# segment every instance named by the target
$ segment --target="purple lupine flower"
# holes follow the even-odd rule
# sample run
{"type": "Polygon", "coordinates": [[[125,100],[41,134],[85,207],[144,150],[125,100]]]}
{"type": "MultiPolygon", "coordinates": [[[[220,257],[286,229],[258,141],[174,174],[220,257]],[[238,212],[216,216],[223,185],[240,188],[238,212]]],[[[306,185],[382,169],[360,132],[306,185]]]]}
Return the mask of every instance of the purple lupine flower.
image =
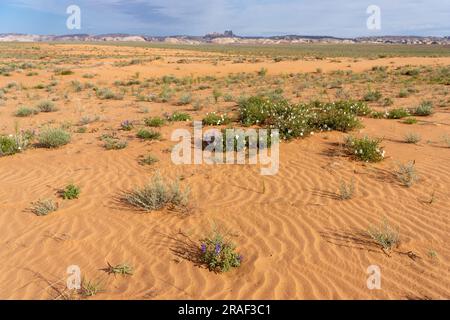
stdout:
{"type": "Polygon", "coordinates": [[[202,253],[206,253],[207,247],[206,249],[206,244],[203,244],[202,243],[201,248],[202,253]]]}
{"type": "Polygon", "coordinates": [[[243,260],[243,256],[242,255],[238,255],[237,259],[238,259],[240,263],[241,261],[241,264],[243,260]]]}
{"type": "Polygon", "coordinates": [[[218,254],[220,253],[221,249],[221,245],[220,244],[216,244],[215,249],[215,253],[218,254]]]}

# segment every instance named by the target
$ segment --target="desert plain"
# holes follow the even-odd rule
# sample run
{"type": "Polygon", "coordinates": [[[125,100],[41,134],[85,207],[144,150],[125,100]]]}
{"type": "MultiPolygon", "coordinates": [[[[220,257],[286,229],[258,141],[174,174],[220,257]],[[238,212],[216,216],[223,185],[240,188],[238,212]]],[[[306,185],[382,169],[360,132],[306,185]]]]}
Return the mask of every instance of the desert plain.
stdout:
{"type": "Polygon", "coordinates": [[[27,140],[19,150],[0,153],[0,299],[450,299],[450,173],[450,54],[415,53],[375,55],[376,45],[357,55],[343,45],[343,54],[322,54],[264,51],[258,47],[242,52],[161,46],[55,43],[1,43],[0,51],[0,137],[27,140]],[[172,132],[179,128],[192,131],[192,120],[201,121],[212,115],[227,116],[227,124],[207,123],[216,128],[242,127],[242,106],[248,98],[258,95],[270,101],[285,99],[291,103],[355,101],[372,111],[354,115],[359,124],[350,130],[315,130],[279,142],[279,171],[274,175],[260,175],[259,165],[175,165],[171,159],[172,132]],[[180,188],[190,190],[184,210],[165,206],[157,210],[141,210],[123,200],[123,195],[149,182],[156,175],[179,182],[180,188]],[[221,230],[236,246],[241,265],[226,272],[211,271],[200,258],[202,241],[214,229],[221,230]],[[379,161],[362,161],[347,151],[347,136],[375,138],[384,155],[379,161]],[[60,146],[45,146],[39,136],[51,127],[67,132],[70,141],[60,146]],[[79,266],[83,281],[81,290],[67,289],[68,266],[79,266]],[[378,266],[381,273],[380,289],[368,289],[369,266],[378,266]],[[60,192],[69,184],[76,185],[80,192],[76,199],[64,199],[60,192]],[[40,216],[36,210],[36,202],[50,200],[55,210],[40,216]],[[386,226],[395,242],[387,245],[372,231],[379,226],[380,236],[386,226]],[[120,274],[114,266],[126,266],[130,274],[120,274]]]}

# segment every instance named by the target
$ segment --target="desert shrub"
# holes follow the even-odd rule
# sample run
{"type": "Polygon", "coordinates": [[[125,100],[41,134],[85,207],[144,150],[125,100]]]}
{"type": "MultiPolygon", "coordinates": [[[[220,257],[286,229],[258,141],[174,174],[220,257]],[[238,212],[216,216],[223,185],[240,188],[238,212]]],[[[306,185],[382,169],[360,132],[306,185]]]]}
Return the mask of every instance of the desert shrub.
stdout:
{"type": "Polygon", "coordinates": [[[80,187],[73,184],[68,184],[61,192],[61,197],[66,200],[69,200],[78,199],[81,191],[80,187]]]}
{"type": "MultiPolygon", "coordinates": [[[[274,102],[264,97],[260,96],[256,96],[246,99],[242,99],[239,101],[240,121],[245,125],[260,125],[265,124],[267,119],[272,116],[272,111],[274,108],[274,102]]],[[[282,104],[287,104],[287,102],[283,100],[282,104]]]]}
{"type": "Polygon", "coordinates": [[[384,112],[378,111],[372,111],[372,113],[370,115],[371,118],[378,119],[386,118],[388,114],[384,112]]]}
{"type": "Polygon", "coordinates": [[[376,90],[374,91],[370,90],[364,95],[363,100],[366,101],[371,102],[380,100],[380,99],[382,96],[381,92],[380,92],[376,90]]]}
{"type": "Polygon", "coordinates": [[[232,268],[236,268],[240,266],[242,262],[242,257],[236,252],[236,248],[234,244],[223,235],[216,230],[212,235],[202,240],[200,247],[200,255],[201,259],[206,265],[210,271],[221,273],[230,271],[232,268]]]}
{"type": "Polygon", "coordinates": [[[390,106],[394,104],[394,102],[391,98],[387,97],[385,98],[384,98],[382,102],[383,106],[388,107],[386,106],[390,106]]]}
{"type": "Polygon", "coordinates": [[[355,187],[354,183],[354,179],[353,179],[348,183],[346,183],[346,182],[342,180],[340,183],[339,188],[339,196],[341,200],[348,200],[352,198],[353,198],[355,187]]]}
{"type": "Polygon", "coordinates": [[[93,79],[95,76],[95,74],[94,74],[86,73],[88,74],[83,74],[82,77],[86,79],[93,79]]]}
{"type": "Polygon", "coordinates": [[[180,112],[176,111],[178,112],[174,112],[168,119],[173,122],[180,122],[193,120],[192,119],[190,115],[186,113],[180,112]]]}
{"type": "Polygon", "coordinates": [[[264,67],[260,69],[257,73],[258,75],[262,77],[266,76],[268,71],[266,67],[265,69],[264,67]]]}
{"type": "Polygon", "coordinates": [[[101,88],[96,90],[96,94],[99,99],[106,100],[121,100],[123,99],[123,95],[113,92],[111,89],[107,88],[101,88]]]}
{"type": "Polygon", "coordinates": [[[20,131],[16,128],[16,132],[14,135],[4,136],[0,136],[0,156],[7,156],[15,154],[24,151],[29,145],[34,136],[34,133],[27,131],[20,131]]]}
{"type": "Polygon", "coordinates": [[[126,264],[121,264],[113,266],[109,262],[108,265],[106,269],[105,270],[108,274],[112,274],[129,275],[133,275],[133,269],[130,265],[126,264]]]}
{"type": "Polygon", "coordinates": [[[152,155],[148,155],[140,159],[139,163],[142,165],[151,165],[157,163],[159,160],[154,156],[152,155]]]}
{"type": "Polygon", "coordinates": [[[223,95],[223,98],[225,102],[231,102],[235,99],[234,98],[231,94],[227,93],[223,95]]]}
{"type": "Polygon", "coordinates": [[[80,125],[85,125],[93,123],[100,120],[100,117],[98,116],[94,116],[84,115],[80,120],[80,125]]]}
{"type": "Polygon", "coordinates": [[[36,110],[37,109],[41,112],[46,112],[46,113],[50,112],[54,112],[58,110],[54,103],[55,102],[50,101],[46,100],[48,101],[43,101],[39,102],[36,106],[36,110]]]}
{"type": "Polygon", "coordinates": [[[126,131],[131,131],[134,127],[133,123],[131,121],[127,120],[123,121],[122,121],[120,125],[121,129],[121,130],[126,131]]]}
{"type": "Polygon", "coordinates": [[[162,118],[158,117],[152,117],[144,119],[144,121],[145,125],[151,127],[160,127],[164,126],[165,122],[166,121],[162,118]]]}
{"type": "Polygon", "coordinates": [[[389,119],[399,119],[410,116],[410,112],[406,109],[402,108],[394,108],[396,109],[389,110],[386,117],[389,119]]]}
{"type": "Polygon", "coordinates": [[[398,97],[400,98],[404,98],[409,96],[410,94],[410,93],[407,89],[403,88],[399,91],[398,97]]]}
{"type": "Polygon", "coordinates": [[[92,297],[104,291],[102,284],[100,282],[87,280],[84,277],[81,284],[80,294],[84,297],[92,297]]]}
{"type": "Polygon", "coordinates": [[[181,190],[178,180],[174,181],[166,181],[158,174],[156,174],[149,183],[140,188],[136,188],[133,192],[126,193],[123,200],[132,206],[145,211],[151,211],[160,210],[166,207],[170,207],[174,208],[187,206],[189,194],[189,189],[181,190]]]}
{"type": "Polygon", "coordinates": [[[46,200],[40,200],[34,203],[32,203],[31,211],[38,216],[43,216],[47,215],[52,212],[56,211],[58,208],[58,204],[56,204],[53,200],[49,199],[44,199],[46,200]]]}
{"type": "Polygon", "coordinates": [[[421,140],[421,136],[419,134],[415,133],[407,133],[404,138],[405,143],[411,144],[415,144],[419,142],[421,140]]]}
{"type": "Polygon", "coordinates": [[[428,116],[432,114],[433,112],[433,107],[432,102],[428,101],[424,101],[417,107],[412,110],[412,113],[417,116],[428,116]]]}
{"type": "Polygon", "coordinates": [[[152,130],[148,130],[142,129],[138,131],[137,136],[139,138],[145,140],[157,140],[161,139],[161,135],[159,132],[152,130]]]}
{"type": "Polygon", "coordinates": [[[180,98],[181,99],[179,99],[177,104],[180,105],[187,105],[191,103],[192,101],[192,94],[188,93],[184,93],[180,98]]]}
{"type": "Polygon", "coordinates": [[[403,123],[408,124],[416,124],[418,122],[416,118],[412,117],[410,117],[406,118],[404,121],[403,119],[403,123]]]}
{"type": "Polygon", "coordinates": [[[346,138],[345,145],[348,154],[352,156],[358,160],[368,162],[378,162],[383,160],[385,153],[382,147],[380,147],[381,139],[372,139],[366,136],[362,138],[358,138],[350,136],[346,138]]]}
{"type": "Polygon", "coordinates": [[[172,98],[173,94],[174,94],[172,89],[168,86],[164,86],[158,97],[159,97],[160,101],[163,102],[167,102],[172,98]]]}
{"type": "Polygon", "coordinates": [[[15,113],[15,116],[20,117],[27,117],[38,113],[39,111],[35,109],[24,106],[20,106],[15,113]]]}
{"type": "Polygon", "coordinates": [[[231,123],[231,119],[225,114],[220,115],[214,112],[211,112],[206,114],[202,121],[204,125],[212,126],[215,125],[226,125],[230,123],[231,123]]]}
{"type": "Polygon", "coordinates": [[[57,148],[61,146],[65,145],[69,143],[71,139],[71,137],[70,133],[69,133],[63,129],[59,128],[46,128],[39,133],[38,140],[39,146],[45,148],[57,148]]]}
{"type": "Polygon", "coordinates": [[[397,178],[402,185],[407,187],[411,187],[418,179],[417,170],[416,172],[415,165],[415,161],[411,161],[406,164],[399,164],[397,169],[395,173],[397,178]]]}
{"type": "Polygon", "coordinates": [[[104,144],[104,148],[107,150],[120,150],[125,148],[128,146],[128,142],[125,140],[121,140],[117,138],[107,137],[106,136],[103,140],[104,144]]]}
{"type": "Polygon", "coordinates": [[[220,97],[223,95],[222,92],[215,88],[213,91],[213,96],[215,103],[217,103],[220,97]]]}
{"type": "Polygon", "coordinates": [[[376,227],[370,227],[368,231],[369,236],[378,244],[385,250],[390,250],[398,246],[400,242],[399,231],[390,226],[386,219],[384,222],[380,226],[376,227]]]}
{"type": "Polygon", "coordinates": [[[55,70],[55,74],[58,75],[70,75],[74,74],[74,72],[68,69],[59,68],[55,70]]]}
{"type": "Polygon", "coordinates": [[[343,132],[347,132],[362,126],[359,120],[353,112],[358,112],[355,110],[349,110],[346,108],[337,107],[335,103],[322,104],[318,103],[318,107],[316,111],[317,116],[310,121],[312,127],[322,130],[335,130],[343,132]]]}

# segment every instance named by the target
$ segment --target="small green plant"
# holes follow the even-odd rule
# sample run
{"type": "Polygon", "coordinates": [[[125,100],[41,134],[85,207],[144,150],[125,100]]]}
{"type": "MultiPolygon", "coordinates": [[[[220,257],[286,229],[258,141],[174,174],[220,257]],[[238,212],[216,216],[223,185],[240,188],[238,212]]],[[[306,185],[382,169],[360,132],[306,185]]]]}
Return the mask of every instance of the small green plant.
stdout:
{"type": "Polygon", "coordinates": [[[108,100],[121,100],[123,99],[123,95],[115,93],[111,89],[107,88],[96,89],[96,94],[99,99],[108,100]]]}
{"type": "Polygon", "coordinates": [[[384,220],[380,226],[376,227],[370,227],[368,231],[369,236],[378,244],[385,250],[390,250],[397,247],[400,243],[400,239],[399,232],[391,226],[389,224],[387,220],[384,220]]]}
{"type": "Polygon", "coordinates": [[[354,179],[353,179],[348,183],[346,183],[346,182],[342,180],[340,183],[339,190],[339,196],[341,200],[348,200],[352,198],[353,198],[354,193],[355,189],[354,179]]]}
{"type": "Polygon", "coordinates": [[[405,143],[412,144],[416,144],[421,140],[421,136],[419,134],[415,133],[407,133],[404,138],[405,143]]]}
{"type": "Polygon", "coordinates": [[[71,200],[78,199],[80,195],[81,190],[80,187],[73,184],[68,184],[61,192],[61,197],[66,200],[71,200]]]}
{"type": "Polygon", "coordinates": [[[58,110],[58,109],[52,101],[50,101],[46,100],[48,101],[43,101],[39,102],[36,106],[36,109],[40,111],[45,113],[54,112],[58,110]]]}
{"type": "Polygon", "coordinates": [[[215,112],[213,112],[206,114],[206,115],[202,121],[203,121],[203,124],[211,126],[214,125],[226,125],[230,123],[231,123],[231,119],[225,114],[221,115],[216,114],[215,112]]]}
{"type": "Polygon", "coordinates": [[[412,113],[417,116],[428,116],[432,114],[433,112],[433,105],[431,101],[424,101],[416,108],[412,110],[412,113]]]}
{"type": "Polygon", "coordinates": [[[177,122],[188,121],[192,120],[191,116],[189,114],[181,112],[175,112],[169,117],[169,121],[177,122]]]}
{"type": "Polygon", "coordinates": [[[177,104],[180,105],[187,105],[191,103],[192,101],[192,94],[190,93],[184,93],[179,99],[177,104]]]}
{"type": "Polygon", "coordinates": [[[264,77],[266,76],[268,71],[267,68],[262,67],[257,73],[259,75],[257,76],[264,77]]]}
{"type": "Polygon", "coordinates": [[[104,143],[104,148],[107,150],[120,150],[124,149],[128,146],[128,142],[125,140],[121,140],[117,138],[107,137],[103,139],[104,143]]]}
{"type": "Polygon", "coordinates": [[[403,186],[410,187],[417,181],[418,181],[418,177],[417,172],[415,166],[415,161],[411,161],[406,164],[399,164],[397,169],[395,173],[397,178],[403,186]]]}
{"type": "Polygon", "coordinates": [[[61,68],[57,69],[55,71],[56,76],[57,75],[61,75],[65,76],[66,75],[70,75],[74,74],[74,72],[68,69],[64,69],[61,68]]]}
{"type": "Polygon", "coordinates": [[[409,117],[404,120],[403,121],[404,124],[416,124],[418,122],[416,118],[412,117],[409,117]]]}
{"type": "Polygon", "coordinates": [[[137,137],[144,140],[160,140],[161,138],[161,133],[153,130],[140,129],[137,134],[137,137]]]}
{"type": "Polygon", "coordinates": [[[410,112],[406,109],[402,108],[391,109],[387,114],[387,118],[390,119],[399,119],[404,118],[410,116],[410,112]]]}
{"type": "Polygon", "coordinates": [[[152,165],[158,162],[159,160],[157,158],[152,155],[148,155],[144,157],[138,162],[143,165],[152,165]]]}
{"type": "Polygon", "coordinates": [[[232,268],[236,268],[240,266],[242,262],[242,256],[236,252],[236,246],[222,234],[216,230],[211,236],[207,237],[201,241],[200,250],[200,255],[201,259],[206,265],[210,271],[221,273],[230,271],[232,268]]]}
{"type": "Polygon", "coordinates": [[[91,281],[84,279],[83,278],[81,285],[81,287],[80,292],[83,297],[92,297],[103,291],[101,283],[100,283],[96,281],[91,281]]]}
{"type": "Polygon", "coordinates": [[[372,102],[380,100],[382,96],[381,92],[380,92],[376,90],[374,91],[371,90],[367,91],[363,98],[363,100],[368,102],[372,102]]]}
{"type": "Polygon", "coordinates": [[[34,133],[29,131],[19,131],[19,127],[16,127],[16,133],[8,136],[0,136],[0,157],[5,156],[9,156],[23,151],[28,148],[29,145],[34,136],[34,133]]]}
{"type": "Polygon", "coordinates": [[[152,177],[151,181],[142,187],[135,190],[124,195],[124,201],[130,205],[145,211],[153,211],[160,210],[166,207],[177,208],[182,208],[186,206],[188,202],[189,193],[189,189],[181,190],[178,180],[172,182],[165,180],[158,174],[152,177]]]}
{"type": "Polygon", "coordinates": [[[57,148],[64,145],[68,144],[71,140],[71,136],[68,132],[61,128],[45,128],[38,136],[38,143],[40,147],[47,148],[57,148]]]}
{"type": "Polygon", "coordinates": [[[127,120],[123,121],[122,120],[120,127],[121,125],[121,130],[126,131],[131,131],[134,127],[133,123],[131,121],[127,120]]]}
{"type": "Polygon", "coordinates": [[[37,202],[33,203],[32,204],[32,209],[31,207],[32,212],[38,216],[43,216],[47,215],[52,212],[56,211],[58,208],[58,204],[53,201],[54,200],[48,199],[44,199],[46,200],[38,200],[37,202]]]}
{"type": "Polygon", "coordinates": [[[362,138],[358,138],[350,136],[346,138],[345,145],[348,154],[352,156],[361,161],[370,162],[378,162],[383,160],[385,156],[385,152],[381,146],[380,148],[381,139],[372,139],[366,136],[362,138]]]}
{"type": "Polygon", "coordinates": [[[215,103],[217,103],[220,97],[223,95],[222,92],[215,88],[213,91],[213,96],[215,103]]]}
{"type": "Polygon", "coordinates": [[[160,127],[164,126],[166,121],[162,118],[158,117],[151,117],[144,119],[144,121],[145,125],[151,127],[160,127]]]}
{"type": "Polygon", "coordinates": [[[27,117],[39,113],[39,111],[35,109],[24,106],[20,106],[15,113],[15,116],[20,117],[27,117]]]}
{"type": "Polygon", "coordinates": [[[104,270],[109,274],[130,275],[133,275],[133,269],[130,265],[126,264],[121,264],[113,266],[108,261],[108,265],[106,269],[104,270]]]}

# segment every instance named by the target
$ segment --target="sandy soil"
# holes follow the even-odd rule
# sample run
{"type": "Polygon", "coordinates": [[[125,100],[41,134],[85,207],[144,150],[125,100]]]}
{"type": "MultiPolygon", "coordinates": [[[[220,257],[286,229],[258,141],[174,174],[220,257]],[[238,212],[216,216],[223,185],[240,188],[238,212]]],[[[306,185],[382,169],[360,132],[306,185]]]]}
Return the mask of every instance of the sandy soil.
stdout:
{"type": "MultiPolygon", "coordinates": [[[[450,112],[444,108],[417,124],[409,126],[397,120],[363,119],[364,127],[359,133],[383,137],[387,159],[378,164],[361,164],[342,156],[340,144],[345,135],[337,132],[321,133],[305,139],[282,143],[280,149],[280,172],[274,176],[261,176],[257,165],[197,165],[175,166],[170,159],[170,133],[181,124],[171,124],[160,129],[165,140],[154,142],[140,142],[133,132],[121,133],[130,143],[125,150],[106,151],[98,137],[102,131],[117,127],[125,119],[140,120],[150,115],[161,115],[168,110],[190,110],[189,106],[182,107],[161,103],[145,102],[151,112],[145,115],[139,112],[139,106],[129,97],[122,101],[105,101],[74,94],[70,101],[58,102],[60,109],[57,113],[42,114],[18,120],[23,129],[50,122],[78,121],[82,114],[101,114],[101,121],[89,125],[87,134],[74,134],[71,144],[56,150],[32,149],[13,156],[0,158],[0,299],[58,299],[67,277],[66,270],[69,265],[79,265],[84,277],[101,282],[104,291],[93,298],[102,299],[450,299],[450,252],[449,247],[450,219],[450,149],[441,143],[442,136],[450,134],[450,112]],[[166,210],[142,214],[116,201],[120,193],[145,183],[157,171],[168,178],[183,177],[182,185],[191,187],[192,214],[186,215],[166,210]],[[214,224],[229,229],[244,259],[242,267],[225,274],[215,274],[192,262],[188,256],[214,224]],[[72,201],[58,200],[61,209],[45,217],[38,217],[29,211],[30,203],[41,198],[56,198],[56,192],[70,182],[75,182],[83,189],[80,199],[72,201]],[[366,234],[368,227],[379,223],[385,217],[400,230],[401,244],[389,257],[366,234]],[[397,163],[415,160],[421,180],[411,188],[402,187],[391,174],[397,163]],[[340,181],[354,176],[356,188],[355,198],[348,201],[337,200],[340,181]],[[382,273],[382,290],[368,290],[366,269],[371,265],[379,265],[382,273]],[[109,275],[102,271],[108,264],[128,263],[135,268],[134,276],[126,277],[109,275]],[[137,159],[150,152],[161,160],[154,166],[141,166],[137,159]],[[412,131],[419,133],[423,140],[416,145],[402,143],[403,135],[412,131]]],[[[96,59],[84,61],[82,65],[67,65],[76,73],[63,78],[64,83],[81,78],[81,74],[90,72],[98,74],[93,81],[107,83],[128,78],[138,71],[142,78],[166,75],[214,75],[218,77],[235,72],[254,72],[266,66],[270,74],[348,69],[359,72],[381,65],[450,65],[450,58],[400,58],[333,62],[329,60],[266,62],[238,64],[223,60],[216,65],[203,61],[210,54],[167,50],[101,47],[103,53],[90,46],[43,46],[42,50],[57,51],[75,55],[87,51],[108,54],[115,50],[165,56],[165,60],[137,66],[115,67],[110,58],[101,60],[103,64],[96,66],[96,59]],[[186,56],[200,60],[187,64],[171,63],[186,56]]],[[[25,95],[17,92],[18,99],[8,99],[0,109],[0,133],[12,133],[17,118],[12,115],[18,104],[28,104],[25,95]]],[[[14,73],[9,77],[0,77],[0,87],[13,80],[30,86],[49,81],[54,72],[42,70],[36,78],[14,73]]],[[[204,112],[192,113],[197,119],[204,112]]]]}

